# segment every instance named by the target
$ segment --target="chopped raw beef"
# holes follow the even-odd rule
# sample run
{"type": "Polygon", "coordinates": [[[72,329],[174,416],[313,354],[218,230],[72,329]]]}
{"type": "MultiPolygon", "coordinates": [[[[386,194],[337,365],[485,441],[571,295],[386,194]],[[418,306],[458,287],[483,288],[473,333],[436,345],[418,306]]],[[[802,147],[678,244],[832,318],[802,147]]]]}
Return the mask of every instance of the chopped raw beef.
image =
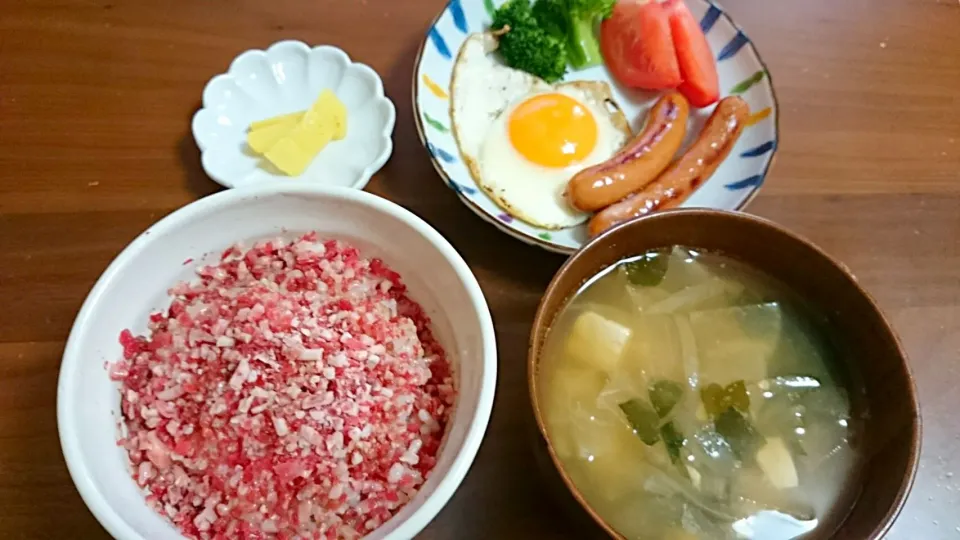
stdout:
{"type": "Polygon", "coordinates": [[[339,241],[320,242],[314,232],[292,241],[264,241],[247,250],[235,245],[223,252],[220,263],[198,269],[198,280],[175,284],[169,291],[173,299],[167,311],[150,315],[148,335],[136,336],[127,329],[120,336],[124,359],[110,367],[110,376],[119,382],[126,434],[119,441],[130,457],[132,478],[146,491],[148,503],[192,539],[254,538],[359,538],[385,522],[413,497],[433,468],[456,394],[449,362],[430,331],[430,321],[418,304],[408,298],[400,276],[378,259],[362,259],[357,249],[339,241]]]}

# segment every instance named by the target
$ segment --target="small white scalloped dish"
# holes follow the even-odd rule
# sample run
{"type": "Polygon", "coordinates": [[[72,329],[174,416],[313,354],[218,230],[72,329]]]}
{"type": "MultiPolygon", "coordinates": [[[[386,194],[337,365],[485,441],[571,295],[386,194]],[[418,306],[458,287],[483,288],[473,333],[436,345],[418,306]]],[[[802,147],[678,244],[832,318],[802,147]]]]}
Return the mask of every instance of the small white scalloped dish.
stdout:
{"type": "Polygon", "coordinates": [[[385,95],[381,78],[369,66],[353,62],[345,52],[333,46],[309,46],[299,41],[287,40],[275,43],[265,50],[254,49],[243,52],[231,63],[227,72],[213,77],[204,88],[201,108],[192,118],[192,133],[202,154],[201,161],[204,171],[216,182],[226,187],[236,187],[280,180],[294,180],[361,189],[386,162],[392,153],[392,136],[396,119],[395,106],[385,95]],[[344,139],[331,142],[316,156],[306,170],[298,176],[286,176],[250,150],[246,144],[247,128],[252,122],[307,109],[324,89],[330,88],[347,107],[347,134],[344,139]]]}

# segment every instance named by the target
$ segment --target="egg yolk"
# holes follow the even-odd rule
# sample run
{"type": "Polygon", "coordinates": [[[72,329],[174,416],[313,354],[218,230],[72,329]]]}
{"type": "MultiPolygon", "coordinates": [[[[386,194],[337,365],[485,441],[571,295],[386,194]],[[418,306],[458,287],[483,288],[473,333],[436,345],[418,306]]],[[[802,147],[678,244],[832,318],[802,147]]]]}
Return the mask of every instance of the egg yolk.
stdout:
{"type": "Polygon", "coordinates": [[[565,167],[585,159],[596,145],[598,132],[597,122],[587,108],[577,100],[563,94],[552,93],[535,96],[519,104],[512,113],[508,121],[508,133],[512,145],[523,157],[536,164],[548,167],[565,167]]]}

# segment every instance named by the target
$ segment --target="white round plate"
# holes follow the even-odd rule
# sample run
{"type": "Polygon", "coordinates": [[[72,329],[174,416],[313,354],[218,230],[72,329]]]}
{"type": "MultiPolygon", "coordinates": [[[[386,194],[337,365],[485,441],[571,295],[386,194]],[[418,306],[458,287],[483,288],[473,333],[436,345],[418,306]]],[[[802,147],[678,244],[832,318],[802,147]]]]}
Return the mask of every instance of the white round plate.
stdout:
{"type": "MultiPolygon", "coordinates": [[[[588,239],[586,225],[554,231],[533,226],[509,216],[481,190],[461,160],[451,129],[449,85],[457,52],[469,34],[486,30],[492,20],[492,12],[506,0],[451,0],[430,27],[416,62],[413,84],[413,106],[420,137],[441,177],[470,209],[508,234],[523,241],[556,252],[568,254],[580,248],[588,239]]],[[[778,139],[778,107],[769,73],[754,45],[719,5],[705,0],[685,0],[698,20],[716,57],[722,96],[737,94],[746,100],[752,111],[748,124],[733,150],[711,178],[681,206],[736,210],[743,209],[762,185],[772,162],[778,139]]],[[[568,72],[565,80],[596,80],[609,82],[613,95],[635,130],[641,127],[646,112],[656,98],[656,94],[635,92],[624,88],[615,83],[604,65],[585,70],[568,72]]],[[[696,136],[713,107],[699,110],[692,118],[687,142],[696,136]]]]}
{"type": "Polygon", "coordinates": [[[384,94],[382,81],[375,71],[366,65],[352,62],[345,52],[333,46],[310,47],[301,42],[288,40],[275,43],[265,50],[248,50],[238,56],[230,65],[227,73],[214,76],[203,90],[203,106],[192,118],[192,132],[202,155],[202,167],[213,180],[227,188],[281,180],[292,180],[362,189],[373,175],[386,163],[392,152],[392,137],[396,116],[394,105],[384,94]],[[246,143],[247,128],[251,122],[307,109],[324,89],[331,89],[348,108],[347,136],[326,146],[300,176],[286,176],[250,150],[246,143]]]}

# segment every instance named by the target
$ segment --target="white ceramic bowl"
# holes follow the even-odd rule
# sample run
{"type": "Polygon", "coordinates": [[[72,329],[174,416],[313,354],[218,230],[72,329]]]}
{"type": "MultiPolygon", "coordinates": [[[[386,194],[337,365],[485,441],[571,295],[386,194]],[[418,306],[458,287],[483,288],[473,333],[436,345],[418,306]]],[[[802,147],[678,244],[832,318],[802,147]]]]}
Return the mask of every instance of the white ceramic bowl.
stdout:
{"type": "Polygon", "coordinates": [[[310,47],[300,41],[277,42],[265,50],[247,50],[230,63],[227,73],[214,76],[203,90],[203,106],[192,119],[192,132],[202,155],[202,167],[211,178],[222,185],[230,187],[292,179],[331,186],[343,186],[361,189],[386,162],[392,153],[392,137],[396,116],[394,105],[384,94],[382,81],[375,71],[366,65],[352,62],[345,52],[333,46],[310,47]],[[249,150],[245,142],[248,125],[252,122],[308,108],[324,89],[330,88],[348,108],[347,135],[343,140],[332,142],[318,154],[302,174],[295,177],[285,176],[249,150]]]}
{"type": "Polygon", "coordinates": [[[460,392],[435,469],[414,499],[368,538],[410,539],[428,524],[451,497],[472,463],[488,423],[496,384],[497,352],[491,316],[478,283],[463,259],[439,233],[412,213],[391,202],[363,191],[346,188],[328,188],[311,184],[276,183],[221,192],[188,205],[161,220],[140,235],[111,264],[89,294],[75,322],[64,353],[58,384],[58,426],[62,447],[71,476],[88,507],[110,534],[121,540],[172,540],[182,538],[172,526],[147,506],[131,475],[126,453],[116,445],[120,394],[104,365],[122,357],[118,337],[123,328],[145,333],[148,314],[170,304],[166,289],[175,282],[191,278],[197,265],[215,262],[222,249],[238,241],[250,242],[267,237],[315,231],[354,243],[366,257],[380,257],[401,274],[411,294],[433,319],[433,330],[453,362],[460,392]]]}

